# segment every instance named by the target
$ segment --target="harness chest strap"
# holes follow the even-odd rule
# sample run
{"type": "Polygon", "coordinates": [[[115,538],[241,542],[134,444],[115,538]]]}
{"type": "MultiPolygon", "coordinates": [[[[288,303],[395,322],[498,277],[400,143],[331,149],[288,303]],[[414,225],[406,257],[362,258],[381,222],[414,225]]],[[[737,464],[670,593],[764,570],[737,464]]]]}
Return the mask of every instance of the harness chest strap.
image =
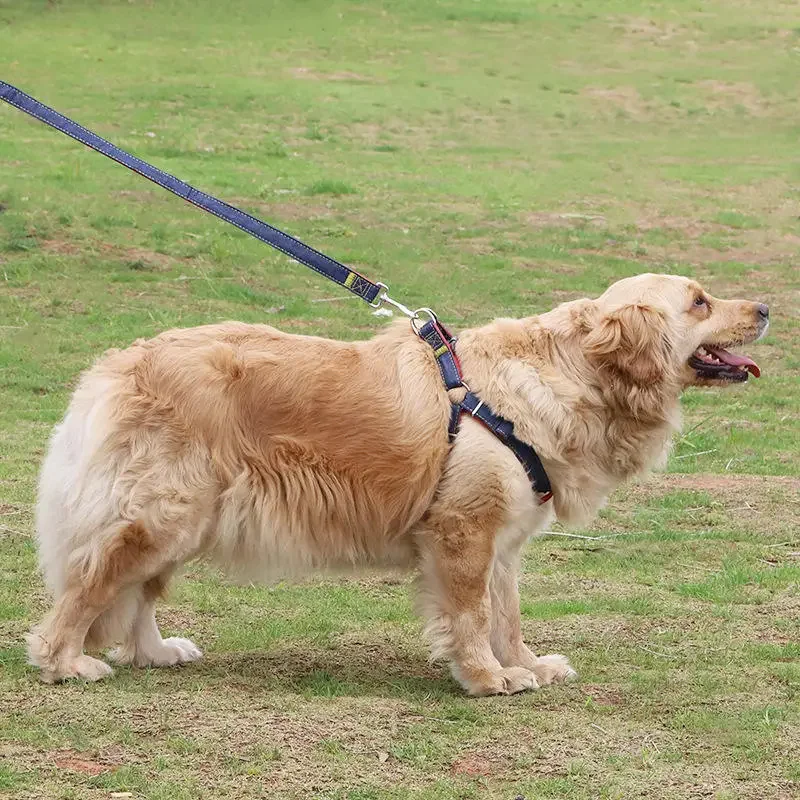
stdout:
{"type": "Polygon", "coordinates": [[[513,433],[513,423],[494,413],[491,408],[466,386],[463,379],[461,367],[455,349],[455,338],[434,318],[423,325],[418,332],[420,337],[432,348],[445,386],[448,390],[461,387],[467,388],[467,393],[461,402],[453,404],[449,429],[449,435],[452,442],[458,430],[461,414],[468,413],[480,422],[513,452],[524,468],[534,491],[540,495],[540,505],[552,499],[552,491],[550,482],[541,460],[533,447],[517,438],[513,433]]]}

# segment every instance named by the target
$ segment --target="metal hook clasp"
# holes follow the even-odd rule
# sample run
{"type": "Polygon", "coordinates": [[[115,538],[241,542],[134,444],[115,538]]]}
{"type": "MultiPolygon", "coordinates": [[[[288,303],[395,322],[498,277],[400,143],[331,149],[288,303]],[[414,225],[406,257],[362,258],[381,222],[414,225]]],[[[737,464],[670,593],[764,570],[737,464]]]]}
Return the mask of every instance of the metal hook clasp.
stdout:
{"type": "Polygon", "coordinates": [[[376,301],[369,306],[376,308],[380,307],[384,304],[389,304],[411,319],[415,319],[416,313],[400,302],[395,300],[388,295],[388,286],[380,282],[376,284],[384,289],[376,298],[376,301]]]}
{"type": "Polygon", "coordinates": [[[418,334],[422,326],[421,315],[427,316],[428,320],[439,321],[436,315],[431,308],[424,307],[414,310],[412,310],[400,302],[395,300],[388,295],[388,286],[380,282],[376,284],[384,290],[376,297],[375,301],[368,304],[374,308],[379,308],[385,304],[391,305],[410,319],[413,330],[418,334]]]}

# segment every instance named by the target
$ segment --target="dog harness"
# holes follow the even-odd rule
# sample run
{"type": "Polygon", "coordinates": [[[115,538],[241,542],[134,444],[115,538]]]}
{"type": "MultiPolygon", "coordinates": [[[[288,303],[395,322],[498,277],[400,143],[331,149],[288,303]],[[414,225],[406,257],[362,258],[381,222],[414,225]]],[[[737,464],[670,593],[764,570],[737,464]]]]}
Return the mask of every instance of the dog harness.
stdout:
{"type": "Polygon", "coordinates": [[[456,338],[431,314],[431,319],[419,328],[418,334],[433,350],[439,370],[445,386],[448,390],[458,388],[466,388],[466,396],[458,403],[453,403],[448,431],[451,443],[459,430],[461,416],[466,413],[480,422],[506,446],[510,449],[522,465],[541,504],[551,499],[553,494],[548,476],[540,459],[534,448],[513,435],[514,424],[498,415],[468,387],[463,378],[461,367],[455,351],[456,338]]]}
{"type": "Polygon", "coordinates": [[[218,217],[312,269],[361,298],[374,308],[389,304],[410,318],[414,331],[432,347],[446,389],[464,388],[467,393],[462,401],[453,405],[449,427],[450,441],[455,439],[462,414],[467,413],[479,421],[513,452],[524,468],[542,504],[552,497],[551,485],[540,459],[533,448],[513,435],[513,423],[495,414],[465,383],[455,349],[456,340],[438,321],[431,309],[422,308],[413,311],[389,296],[386,284],[371,281],[359,273],[269,224],[190,185],[127,152],[6,82],[0,81],[0,99],[51,127],[93,149],[207,212],[218,217]],[[429,321],[419,327],[421,311],[429,317],[429,321]]]}

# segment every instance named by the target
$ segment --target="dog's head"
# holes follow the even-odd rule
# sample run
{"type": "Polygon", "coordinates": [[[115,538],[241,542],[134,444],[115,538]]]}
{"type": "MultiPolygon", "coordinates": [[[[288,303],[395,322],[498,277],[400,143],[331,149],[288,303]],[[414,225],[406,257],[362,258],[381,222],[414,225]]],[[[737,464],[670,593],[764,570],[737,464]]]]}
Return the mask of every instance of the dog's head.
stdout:
{"type": "Polygon", "coordinates": [[[768,328],[768,307],[762,303],[740,300],[721,300],[710,295],[696,281],[677,276],[645,274],[617,281],[590,306],[590,314],[585,317],[584,352],[605,371],[620,381],[642,387],[672,383],[684,388],[691,385],[719,385],[747,381],[749,374],[759,377],[760,369],[748,356],[731,353],[727,348],[746,344],[762,337],[768,328]]]}

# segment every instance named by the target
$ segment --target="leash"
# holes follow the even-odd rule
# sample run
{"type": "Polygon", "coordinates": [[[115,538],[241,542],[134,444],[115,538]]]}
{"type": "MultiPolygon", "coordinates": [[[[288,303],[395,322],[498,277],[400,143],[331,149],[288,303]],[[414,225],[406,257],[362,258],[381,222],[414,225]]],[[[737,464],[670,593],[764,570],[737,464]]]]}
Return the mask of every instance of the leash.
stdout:
{"type": "MultiPolygon", "coordinates": [[[[379,308],[385,303],[393,306],[413,320],[418,318],[418,314],[388,296],[388,288],[384,283],[371,281],[361,274],[271,225],[180,180],[174,176],[135,157],[8,83],[0,81],[0,98],[14,107],[107,157],[205,211],[218,217],[312,269],[366,301],[372,308],[379,308]]],[[[427,309],[419,309],[424,313],[433,314],[427,309]]]]}
{"type": "Polygon", "coordinates": [[[361,274],[273,226],[223,201],[132,155],[8,83],[0,81],[0,99],[23,112],[120,164],[199,208],[218,217],[320,274],[364,300],[374,309],[389,304],[411,319],[412,330],[432,347],[446,388],[464,388],[468,393],[460,403],[454,404],[448,431],[452,442],[456,434],[462,414],[467,413],[482,423],[502,442],[509,447],[523,466],[542,504],[552,497],[550,481],[534,448],[513,436],[513,423],[493,413],[490,408],[471,391],[464,380],[455,350],[455,339],[438,320],[434,312],[426,307],[412,310],[389,296],[387,284],[371,281],[361,274]]]}

